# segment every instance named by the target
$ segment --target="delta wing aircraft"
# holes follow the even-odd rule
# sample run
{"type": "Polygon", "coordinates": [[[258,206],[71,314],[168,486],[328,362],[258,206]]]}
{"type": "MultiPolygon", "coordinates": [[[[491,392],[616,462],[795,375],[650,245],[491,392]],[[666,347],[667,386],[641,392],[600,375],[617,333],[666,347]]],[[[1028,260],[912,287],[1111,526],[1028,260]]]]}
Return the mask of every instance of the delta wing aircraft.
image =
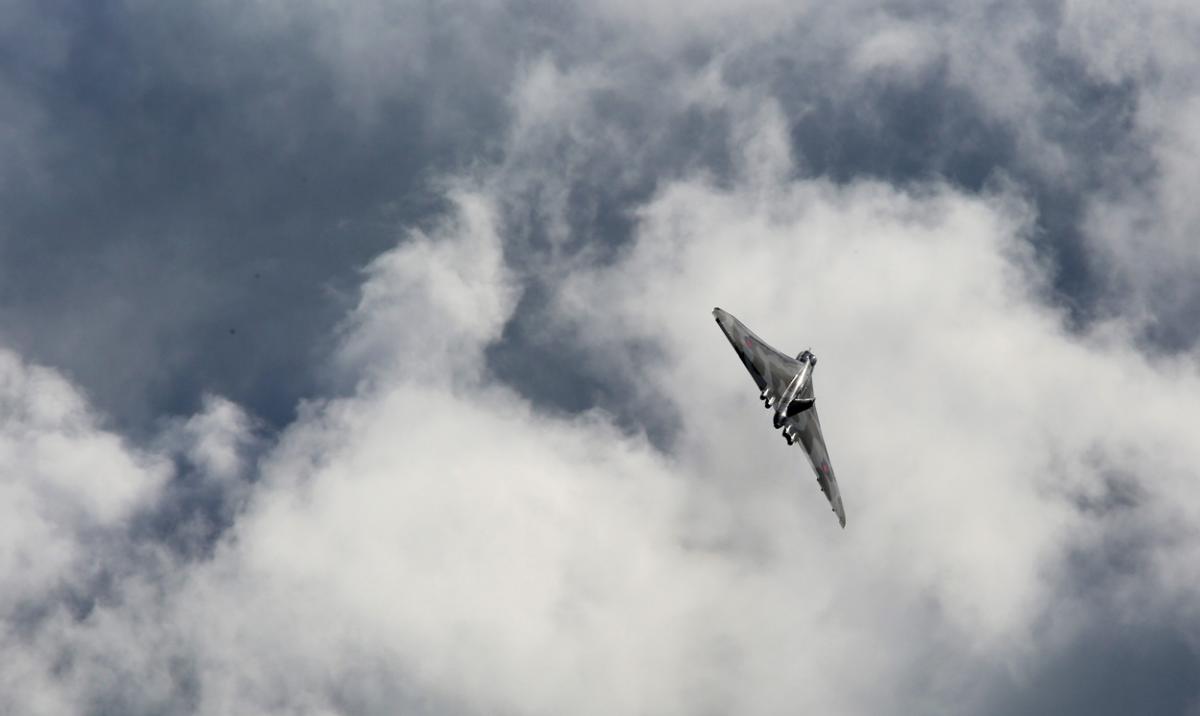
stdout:
{"type": "Polygon", "coordinates": [[[812,351],[806,350],[792,359],[769,345],[733,316],[719,308],[714,308],[713,315],[760,390],[760,397],[767,409],[772,410],[774,427],[780,429],[789,446],[799,442],[805,450],[820,487],[829,501],[841,526],[845,527],[845,514],[836,479],[830,463],[815,404],[812,376],[817,360],[812,351]]]}

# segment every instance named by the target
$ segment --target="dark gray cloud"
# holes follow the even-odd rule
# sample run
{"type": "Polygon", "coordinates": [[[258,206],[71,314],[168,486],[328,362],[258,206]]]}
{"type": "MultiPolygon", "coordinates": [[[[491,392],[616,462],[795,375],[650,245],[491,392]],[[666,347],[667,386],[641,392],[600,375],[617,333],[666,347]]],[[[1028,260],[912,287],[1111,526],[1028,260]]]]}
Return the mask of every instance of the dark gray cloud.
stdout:
{"type": "MultiPolygon", "coordinates": [[[[357,269],[394,242],[406,226],[428,224],[442,209],[436,178],[480,163],[561,167],[564,197],[548,197],[535,179],[508,192],[512,259],[539,281],[548,250],[546,205],[560,202],[567,238],[557,249],[602,261],[627,241],[635,209],[664,181],[700,170],[727,181],[732,171],[727,118],[721,108],[704,107],[660,93],[690,75],[715,69],[729,86],[778,99],[789,119],[800,172],[846,181],[867,177],[905,184],[941,178],[975,192],[995,177],[1015,178],[1037,205],[1036,245],[1054,266],[1056,297],[1082,322],[1113,313],[1109,275],[1092,264],[1080,233],[1085,197],[1113,181],[1113,164],[1145,175],[1149,167],[1129,120],[1137,90],[1130,82],[1094,79],[1054,40],[1061,13],[1038,2],[987,18],[1002,27],[1033,17],[1045,24],[1024,40],[1033,80],[1049,99],[1029,121],[1069,160],[1068,176],[1046,176],[1016,137],[1024,128],[978,101],[988,88],[969,85],[938,49],[916,69],[864,72],[852,67],[857,46],[890,21],[971,33],[978,28],[933,6],[916,5],[833,32],[836,25],[857,19],[859,10],[828,10],[789,19],[762,41],[723,43],[705,36],[657,50],[654,39],[606,18],[526,2],[485,8],[398,6],[391,13],[364,5],[359,23],[324,17],[308,4],[275,15],[263,4],[236,9],[213,3],[168,8],[134,3],[59,3],[17,7],[25,23],[3,56],[8,115],[22,119],[21,158],[1,190],[0,263],[4,268],[0,328],[9,344],[74,376],[118,421],[141,430],[159,413],[190,413],[206,390],[234,397],[277,426],[289,421],[297,398],[323,388],[312,368],[329,349],[327,335],[352,298],[357,269]],[[507,93],[518,70],[545,53],[566,73],[617,69],[618,79],[578,95],[591,137],[566,133],[515,153],[503,141],[511,130],[507,93]]],[[[544,349],[521,341],[531,330],[513,329],[500,353],[544,349]]],[[[562,406],[579,405],[576,393],[528,388],[562,406]]],[[[496,370],[519,385],[531,381],[499,359],[496,370]]]]}
{"type": "Polygon", "coordinates": [[[1186,524],[1154,524],[1159,517],[1150,513],[1151,496],[1137,486],[1136,476],[1115,474],[1097,498],[1080,501],[1080,510],[1101,526],[1090,538],[1081,536],[1054,569],[1056,605],[1036,627],[1030,654],[1017,665],[988,674],[984,713],[1189,714],[1200,701],[1200,687],[1193,676],[1200,672],[1199,624],[1189,606],[1163,596],[1169,593],[1155,567],[1156,557],[1194,539],[1194,530],[1186,524]],[[1058,631],[1064,623],[1071,624],[1068,639],[1058,631]]]}
{"type": "MultiPolygon", "coordinates": [[[[321,51],[322,16],[301,6],[271,22],[258,18],[268,7],[61,2],[22,7],[30,23],[58,40],[56,57],[32,39],[7,45],[2,67],[9,111],[39,118],[21,141],[27,165],[7,168],[1,197],[0,260],[3,297],[0,328],[8,344],[43,362],[60,367],[82,383],[106,411],[135,429],[163,413],[189,413],[206,390],[234,397],[278,426],[289,421],[296,399],[317,387],[312,365],[328,347],[326,337],[352,298],[358,269],[397,240],[404,228],[430,220],[441,210],[437,176],[479,160],[504,122],[503,99],[517,46],[501,35],[482,36],[454,27],[454,10],[412,6],[391,22],[420,24],[413,62],[371,88],[370,107],[344,95],[345,69],[321,51]],[[480,64],[465,45],[478,39],[490,41],[481,51],[496,61],[480,64]]],[[[493,24],[498,31],[516,20],[500,14],[493,24]]]]}
{"type": "Polygon", "coordinates": [[[1031,714],[1075,713],[1113,714],[1188,714],[1200,695],[1194,676],[1200,668],[1200,653],[1171,627],[1127,628],[1106,623],[1098,625],[1063,649],[1023,666],[1027,671],[1019,678],[1001,678],[1004,688],[998,687],[988,714],[1026,713],[1031,714]]]}

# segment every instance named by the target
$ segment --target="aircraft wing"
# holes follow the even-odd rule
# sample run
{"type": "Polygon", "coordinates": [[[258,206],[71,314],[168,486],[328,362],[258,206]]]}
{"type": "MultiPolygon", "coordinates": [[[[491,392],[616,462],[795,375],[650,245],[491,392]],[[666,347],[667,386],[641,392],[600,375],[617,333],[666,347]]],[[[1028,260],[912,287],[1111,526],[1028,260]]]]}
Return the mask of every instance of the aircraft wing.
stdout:
{"type": "MultiPolygon", "coordinates": [[[[816,405],[788,419],[788,424],[792,425],[799,442],[804,448],[817,478],[818,484],[831,504],[840,524],[844,529],[846,520],[840,492],[821,430],[816,405]]],[[[802,397],[812,397],[811,383],[802,393],[802,397]]]]}
{"type": "Polygon", "coordinates": [[[784,354],[769,345],[733,316],[716,307],[712,312],[718,324],[761,391],[770,388],[771,393],[777,396],[782,395],[788,384],[800,369],[800,362],[784,354]]]}

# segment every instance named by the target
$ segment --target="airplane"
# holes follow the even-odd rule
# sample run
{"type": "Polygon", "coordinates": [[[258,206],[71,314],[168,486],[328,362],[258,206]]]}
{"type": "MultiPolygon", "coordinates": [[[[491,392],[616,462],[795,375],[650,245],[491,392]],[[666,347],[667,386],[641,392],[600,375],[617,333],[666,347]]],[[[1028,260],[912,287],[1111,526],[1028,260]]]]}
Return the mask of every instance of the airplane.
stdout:
{"type": "Polygon", "coordinates": [[[816,408],[812,380],[817,358],[809,349],[791,358],[766,343],[735,317],[719,308],[713,308],[713,316],[761,391],[760,398],[772,414],[774,427],[780,430],[788,445],[801,444],[817,477],[818,484],[830,503],[843,529],[846,519],[840,493],[822,433],[816,408]]]}

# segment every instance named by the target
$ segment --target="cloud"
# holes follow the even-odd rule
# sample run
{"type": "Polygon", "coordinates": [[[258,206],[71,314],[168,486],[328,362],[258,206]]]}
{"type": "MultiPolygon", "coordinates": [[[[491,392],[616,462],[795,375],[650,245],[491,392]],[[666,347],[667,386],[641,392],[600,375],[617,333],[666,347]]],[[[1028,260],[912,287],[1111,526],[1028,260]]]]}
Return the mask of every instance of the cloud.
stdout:
{"type": "Polygon", "coordinates": [[[459,189],[450,196],[457,209],[453,222],[441,227],[432,237],[418,232],[396,248],[375,259],[367,268],[359,302],[343,323],[337,361],[348,375],[398,376],[435,384],[462,379],[479,370],[482,348],[497,337],[511,314],[518,292],[503,260],[493,209],[485,197],[459,189]]]}
{"type": "Polygon", "coordinates": [[[1181,713],[1198,701],[1185,677],[1197,664],[1193,416],[1200,386],[1193,360],[1161,349],[1190,345],[1189,152],[1188,9],[1167,8],[1122,25],[1105,5],[814,7],[607,4],[550,11],[542,5],[278,4],[209,2],[181,10],[140,3],[33,13],[46,45],[13,44],[25,63],[4,75],[3,257],[3,414],[6,551],[0,552],[4,708],[25,713],[109,712],[456,713],[667,712],[1124,710],[1133,702],[1181,713]],[[799,454],[772,436],[708,311],[727,307],[781,347],[820,353],[819,402],[851,519],[838,531],[799,454]],[[1130,700],[1082,694],[1097,677],[1130,700]]]}
{"type": "MultiPolygon", "coordinates": [[[[208,561],[174,563],[156,589],[133,577],[81,622],[38,631],[35,645],[78,653],[64,679],[47,666],[40,682],[51,695],[70,685],[68,703],[181,708],[191,711],[371,712],[402,707],[433,713],[666,712],[816,710],[871,713],[886,704],[914,710],[981,708],[1021,687],[1024,669],[1093,628],[1082,602],[1064,590],[1064,565],[1125,524],[1151,531],[1188,520],[1189,467],[1197,458],[1186,428],[1200,381],[1184,364],[1153,364],[1131,349],[1119,327],[1080,337],[1041,301],[1044,277],[1024,242],[1031,218],[1026,205],[1010,196],[971,197],[944,186],[906,193],[880,184],[787,179],[723,189],[701,179],[666,186],[640,211],[635,243],[611,266],[575,273],[555,297],[553,314],[585,335],[598,361],[636,375],[648,400],[668,403],[679,419],[669,451],[617,426],[606,412],[548,415],[487,375],[484,351],[515,306],[514,276],[502,261],[493,200],[477,189],[458,192],[454,217],[374,262],[344,334],[351,366],[367,378],[351,396],[309,403],[260,462],[251,497],[208,561]],[[811,343],[822,352],[820,404],[852,519],[839,531],[801,460],[763,427],[750,387],[707,315],[720,302],[785,347],[811,343]],[[1105,510],[1115,473],[1132,486],[1133,499],[1105,510]],[[110,679],[103,665],[127,648],[135,660],[110,679]],[[1138,404],[1096,386],[1122,383],[1142,397],[1138,404]],[[656,346],[655,362],[635,360],[642,342],[656,346]],[[801,281],[812,260],[827,268],[801,281]]],[[[1195,629],[1194,615],[1181,608],[1196,582],[1174,578],[1189,563],[1191,541],[1155,538],[1147,571],[1109,573],[1116,615],[1131,625],[1149,610],[1178,629],[1195,629]]],[[[756,127],[764,134],[783,131],[767,113],[756,127]]],[[[195,425],[222,422],[219,403],[195,425]]]]}
{"type": "Polygon", "coordinates": [[[1129,167],[1114,165],[1115,178],[1089,201],[1085,225],[1125,289],[1120,298],[1132,304],[1132,311],[1141,311],[1151,334],[1172,348],[1191,344],[1195,339],[1194,331],[1187,327],[1200,305],[1194,286],[1199,263],[1189,232],[1197,218],[1186,188],[1196,180],[1195,169],[1200,142],[1194,118],[1200,91],[1190,69],[1194,53],[1189,40],[1200,26],[1200,14],[1190,7],[1164,2],[1131,14],[1107,3],[1091,7],[1069,2],[1064,8],[1067,21],[1059,32],[1062,44],[1078,57],[1091,75],[1129,87],[1137,100],[1125,120],[1137,142],[1144,146],[1149,160],[1129,167]]]}
{"type": "MultiPolygon", "coordinates": [[[[644,399],[668,404],[679,421],[669,452],[615,427],[607,414],[547,417],[508,389],[479,379],[481,349],[496,336],[497,315],[460,306],[512,306],[511,278],[497,277],[484,197],[467,199],[462,220],[376,264],[363,295],[400,296],[439,320],[416,334],[421,356],[410,351],[411,334],[389,334],[402,348],[380,362],[394,378],[351,398],[322,404],[290,430],[264,470],[263,488],[216,561],[184,604],[207,604],[218,594],[243,609],[217,608],[196,621],[227,626],[214,647],[227,662],[209,675],[211,691],[233,699],[292,699],[336,709],[341,674],[393,672],[392,690],[466,711],[557,712],[561,710],[772,713],[782,708],[872,711],[887,703],[934,710],[965,703],[981,708],[1024,682],[1023,670],[1093,629],[1092,618],[1065,589],[1068,562],[1131,522],[1153,534],[1190,518],[1180,505],[1196,455],[1187,427],[1198,384],[1190,367],[1150,362],[1131,348],[1120,324],[1082,336],[1066,328],[1062,313],[1041,303],[1046,276],[1025,243],[1031,217],[1026,203],[1005,194],[972,198],[945,186],[904,193],[874,182],[843,186],[813,180],[750,183],[728,191],[696,179],[666,186],[640,213],[635,242],[612,266],[575,273],[556,298],[555,316],[586,338],[593,358],[643,384],[644,399]],[[724,304],[782,343],[822,345],[822,409],[851,514],[852,529],[840,534],[797,456],[763,430],[748,387],[707,316],[714,303],[724,304]],[[293,666],[247,680],[241,658],[274,650],[291,655],[293,666]],[[1132,503],[1096,510],[1112,496],[1114,476],[1134,486],[1132,503]],[[1097,387],[1121,383],[1141,397],[1138,403],[1097,387]],[[835,673],[833,691],[801,675],[835,673]],[[636,360],[642,343],[654,345],[656,360],[636,360]],[[431,381],[426,365],[448,366],[431,381]],[[294,594],[280,615],[279,594],[294,594]],[[464,292],[463,275],[481,279],[464,292]],[[296,634],[289,623],[315,624],[296,634]],[[451,342],[428,340],[439,329],[451,342]]],[[[1189,562],[1187,544],[1157,537],[1130,557],[1158,562],[1147,571],[1108,573],[1118,617],[1132,624],[1154,602],[1157,619],[1195,630],[1182,596],[1195,588],[1171,577],[1189,562]]],[[[363,300],[354,324],[366,332],[374,314],[395,316],[392,301],[363,300]]],[[[765,140],[782,130],[768,112],[755,127],[765,140]]]]}
{"type": "Polygon", "coordinates": [[[214,1],[170,8],[154,3],[10,3],[5,18],[21,18],[0,83],[6,129],[0,145],[5,162],[0,181],[0,276],[5,287],[0,322],[4,344],[38,362],[56,367],[87,389],[102,410],[143,438],[153,433],[160,414],[190,415],[210,392],[234,398],[277,429],[290,420],[298,399],[328,388],[316,367],[326,365],[332,329],[352,305],[359,269],[390,247],[407,227],[424,225],[444,210],[436,177],[479,160],[503,120],[503,104],[519,44],[502,29],[521,27],[520,18],[483,8],[365,3],[230,3],[214,1]]]}
{"type": "Polygon", "coordinates": [[[82,394],[53,370],[27,364],[7,350],[0,355],[0,545],[0,655],[7,666],[0,678],[0,704],[27,713],[61,713],[68,709],[45,661],[70,658],[63,654],[46,654],[38,650],[36,635],[43,625],[62,615],[89,609],[89,602],[97,597],[97,583],[128,568],[123,536],[138,512],[153,505],[172,470],[161,456],[134,448],[118,435],[104,429],[82,394]]]}
{"type": "MultiPolygon", "coordinates": [[[[869,1],[827,6],[705,3],[547,7],[541,4],[449,3],[432,10],[418,3],[228,3],[212,0],[178,8],[135,2],[106,6],[17,2],[8,9],[7,44],[14,56],[0,83],[5,125],[0,263],[7,294],[0,308],[0,335],[20,354],[64,371],[125,427],[147,436],[161,413],[191,414],[209,392],[234,398],[277,429],[292,419],[297,401],[329,390],[322,370],[334,350],[327,336],[353,303],[357,272],[413,226],[428,228],[444,210],[441,178],[496,169],[511,186],[496,207],[509,231],[506,257],[538,276],[548,254],[604,261],[631,236],[630,213],[662,183],[700,171],[727,178],[738,153],[725,101],[729,92],[780,106],[799,173],[847,181],[869,177],[902,183],[940,177],[974,191],[998,177],[1017,180],[1038,205],[1038,250],[1056,264],[1053,288],[1081,321],[1137,313],[1175,348],[1188,343],[1187,177],[1187,9],[1140,13],[1135,23],[1109,22],[1110,7],[1021,3],[1001,9],[921,3],[884,10],[869,1]],[[1143,42],[1161,26],[1171,41],[1143,42]],[[546,101],[540,110],[527,94],[540,88],[546,101]],[[541,181],[552,164],[560,181],[541,181]]],[[[531,393],[539,391],[515,369],[534,331],[518,324],[495,354],[496,367],[531,393]]],[[[582,402],[568,390],[540,390],[545,399],[565,407],[582,402]]],[[[540,308],[540,285],[524,294],[528,314],[540,308]]]]}
{"type": "Polygon", "coordinates": [[[37,601],[55,589],[70,584],[72,571],[88,565],[88,556],[81,543],[104,530],[120,526],[136,508],[152,499],[169,471],[154,455],[142,454],[126,445],[119,436],[101,429],[78,391],[50,369],[28,366],[10,352],[0,354],[0,460],[2,464],[4,551],[0,553],[0,576],[3,580],[3,608],[6,613],[37,601]]]}

